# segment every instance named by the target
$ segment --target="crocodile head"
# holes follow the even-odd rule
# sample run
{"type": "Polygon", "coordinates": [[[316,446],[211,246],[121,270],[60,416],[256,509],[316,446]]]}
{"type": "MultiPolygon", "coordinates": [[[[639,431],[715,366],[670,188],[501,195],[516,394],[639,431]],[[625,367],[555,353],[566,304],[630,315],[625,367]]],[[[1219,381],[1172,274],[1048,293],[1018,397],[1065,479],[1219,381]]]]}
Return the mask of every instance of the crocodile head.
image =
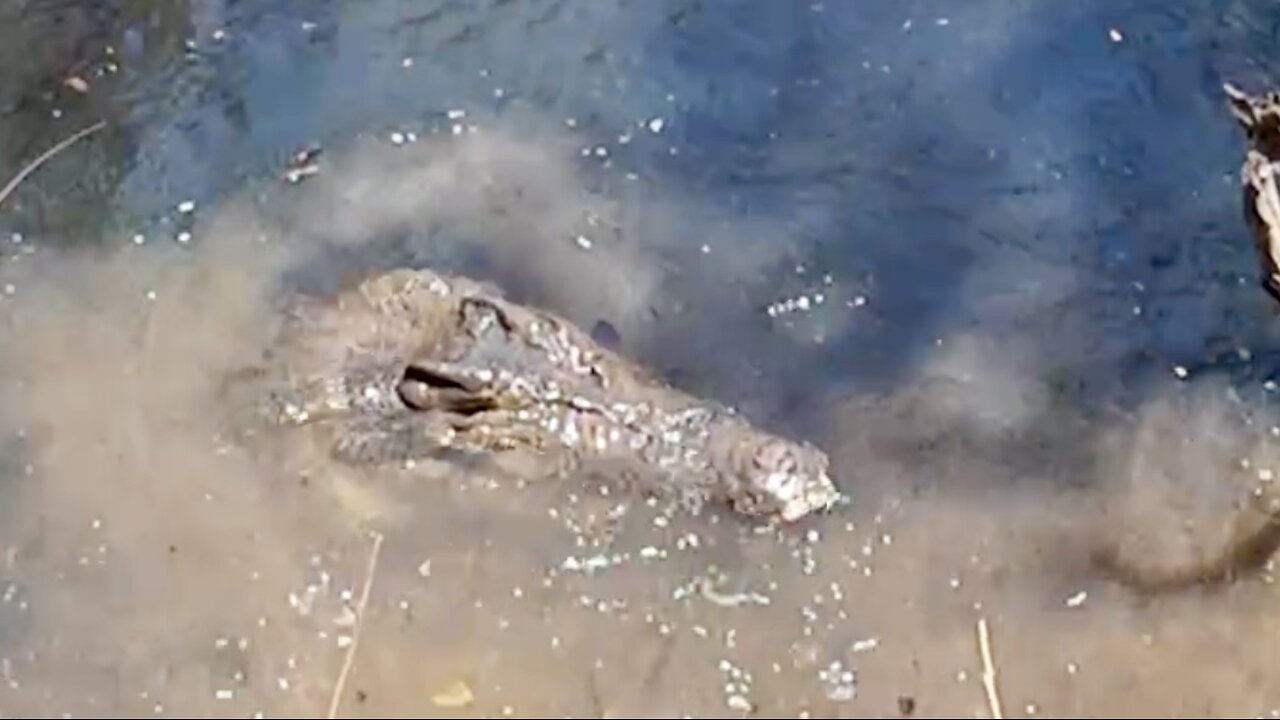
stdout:
{"type": "Polygon", "coordinates": [[[843,496],[830,476],[828,454],[808,443],[794,441],[751,428],[738,426],[732,447],[728,499],[738,513],[757,516],[775,516],[789,523],[814,513],[830,510],[843,496]]]}

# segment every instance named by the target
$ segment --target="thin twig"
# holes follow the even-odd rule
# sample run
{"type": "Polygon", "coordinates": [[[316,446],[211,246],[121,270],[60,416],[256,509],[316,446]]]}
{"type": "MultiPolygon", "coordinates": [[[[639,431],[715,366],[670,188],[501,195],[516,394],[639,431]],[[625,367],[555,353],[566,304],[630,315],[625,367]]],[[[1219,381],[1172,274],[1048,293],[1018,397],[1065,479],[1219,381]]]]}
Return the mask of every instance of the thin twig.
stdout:
{"type": "Polygon", "coordinates": [[[105,127],[106,121],[99,121],[93,125],[83,129],[58,143],[20,170],[0,192],[0,206],[9,197],[26,178],[51,158],[85,137],[105,127]]]}
{"type": "Polygon", "coordinates": [[[978,619],[977,628],[978,640],[983,670],[982,679],[991,716],[994,720],[1002,720],[1003,716],[999,697],[996,686],[996,674],[992,657],[988,627],[985,617],[978,619]]]}
{"type": "Polygon", "coordinates": [[[348,646],[343,665],[334,687],[327,717],[331,720],[336,718],[347,681],[352,668],[365,617],[383,538],[383,534],[375,532],[366,573],[366,577],[356,609],[356,621],[352,634],[351,642],[348,646]]]}

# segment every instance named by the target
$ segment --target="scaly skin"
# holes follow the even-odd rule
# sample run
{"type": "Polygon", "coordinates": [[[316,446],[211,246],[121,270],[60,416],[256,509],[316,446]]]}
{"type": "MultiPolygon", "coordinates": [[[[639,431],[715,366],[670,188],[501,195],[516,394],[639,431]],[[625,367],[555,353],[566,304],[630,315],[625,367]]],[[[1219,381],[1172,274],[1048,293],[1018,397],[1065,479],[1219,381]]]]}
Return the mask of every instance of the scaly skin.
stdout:
{"type": "Polygon", "coordinates": [[[564,468],[599,461],[636,469],[638,475],[696,508],[708,501],[725,501],[739,513],[792,521],[832,506],[841,496],[828,474],[828,457],[814,446],[761,431],[728,408],[672,388],[596,342],[573,324],[549,312],[508,301],[492,288],[468,279],[422,270],[401,269],[373,276],[326,302],[306,301],[295,312],[276,347],[281,390],[272,396],[272,419],[285,425],[332,426],[334,457],[349,463],[399,463],[452,450],[478,454],[523,449],[556,454],[564,468]]]}

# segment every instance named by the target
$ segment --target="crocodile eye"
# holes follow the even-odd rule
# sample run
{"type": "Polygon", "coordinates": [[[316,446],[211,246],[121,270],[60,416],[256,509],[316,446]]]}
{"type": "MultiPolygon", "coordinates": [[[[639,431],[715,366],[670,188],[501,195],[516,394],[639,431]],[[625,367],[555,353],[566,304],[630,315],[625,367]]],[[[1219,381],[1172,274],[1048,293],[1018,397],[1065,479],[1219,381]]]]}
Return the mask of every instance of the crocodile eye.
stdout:
{"type": "Polygon", "coordinates": [[[755,454],[754,461],[757,468],[771,472],[792,473],[796,467],[796,461],[794,455],[784,443],[773,441],[764,444],[755,454]]]}

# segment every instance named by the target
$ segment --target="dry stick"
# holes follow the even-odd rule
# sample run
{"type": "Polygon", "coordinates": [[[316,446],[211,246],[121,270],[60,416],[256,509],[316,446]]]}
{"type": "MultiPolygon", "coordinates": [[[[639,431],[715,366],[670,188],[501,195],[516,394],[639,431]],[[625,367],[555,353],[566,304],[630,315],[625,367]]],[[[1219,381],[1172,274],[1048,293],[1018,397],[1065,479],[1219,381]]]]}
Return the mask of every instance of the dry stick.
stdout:
{"type": "Polygon", "coordinates": [[[83,129],[63,140],[38,157],[18,172],[0,192],[0,206],[9,197],[26,178],[51,158],[81,139],[105,127],[106,121],[100,121],[93,125],[83,129]]]}
{"type": "Polygon", "coordinates": [[[381,533],[373,532],[373,545],[371,550],[364,584],[356,609],[356,623],[353,630],[351,642],[348,646],[343,665],[334,687],[327,717],[333,720],[337,715],[346,683],[352,668],[364,621],[383,538],[381,533]]]}
{"type": "Polygon", "coordinates": [[[996,675],[991,651],[988,627],[985,617],[978,619],[977,628],[979,647],[983,669],[982,679],[991,716],[996,720],[1003,720],[1001,705],[996,686],[996,675]]]}

